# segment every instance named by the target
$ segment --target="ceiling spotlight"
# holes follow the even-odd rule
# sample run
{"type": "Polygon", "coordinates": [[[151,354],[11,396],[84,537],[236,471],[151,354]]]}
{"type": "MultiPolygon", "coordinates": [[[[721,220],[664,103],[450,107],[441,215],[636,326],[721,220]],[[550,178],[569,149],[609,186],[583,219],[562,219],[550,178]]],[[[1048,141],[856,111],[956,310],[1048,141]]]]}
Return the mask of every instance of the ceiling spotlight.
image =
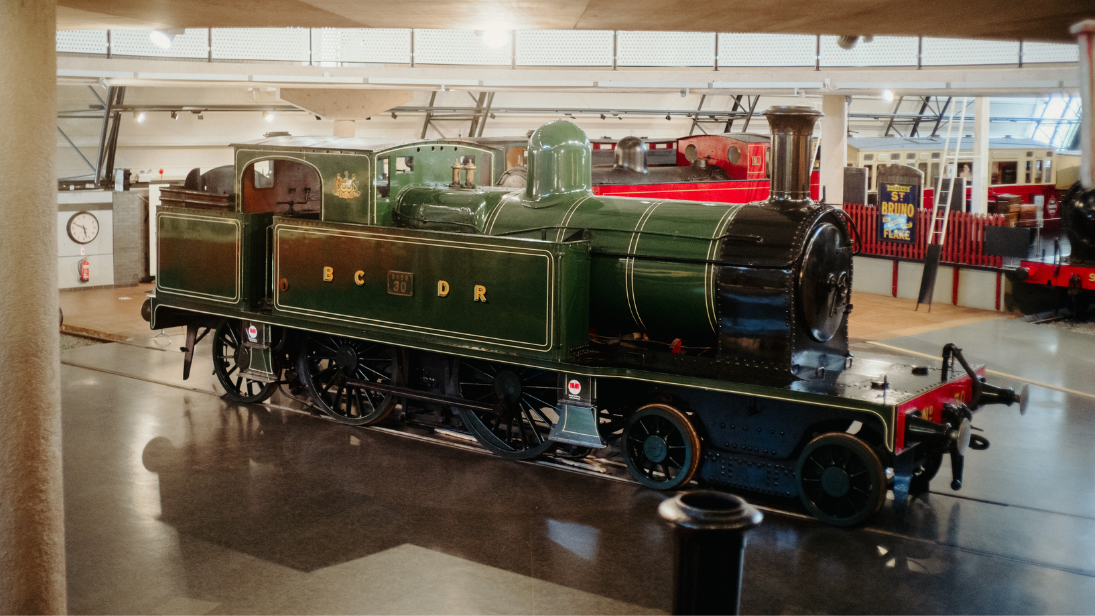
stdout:
{"type": "Polygon", "coordinates": [[[135,113],[135,118],[136,122],[140,124],[144,122],[146,118],[146,114],[144,112],[140,112],[136,114],[135,113]]]}
{"type": "Polygon", "coordinates": [[[667,113],[667,115],[665,117],[666,120],[669,121],[671,120],[671,118],[670,114],[667,113]]]}
{"type": "Polygon", "coordinates": [[[198,112],[197,115],[197,119],[200,120],[204,120],[204,117],[202,112],[198,112]]]}
{"type": "Polygon", "coordinates": [[[882,93],[883,99],[887,102],[892,102],[894,99],[894,95],[892,91],[888,89],[884,89],[882,93]]]}
{"type": "Polygon", "coordinates": [[[840,36],[837,41],[837,45],[841,48],[846,50],[850,50],[855,47],[855,46],[858,41],[859,36],[840,36]]]}
{"type": "Polygon", "coordinates": [[[178,119],[178,113],[175,111],[171,111],[170,114],[171,119],[176,120],[178,119]]]}
{"type": "Polygon", "coordinates": [[[500,48],[506,45],[511,39],[509,31],[503,30],[485,30],[480,32],[480,35],[484,44],[489,47],[494,48],[500,48]]]}
{"type": "Polygon", "coordinates": [[[397,115],[395,112],[392,112],[391,114],[392,120],[397,119],[398,116],[397,115]]]}
{"type": "Polygon", "coordinates": [[[269,111],[265,112],[263,117],[267,122],[271,122],[274,120],[274,116],[273,112],[269,111]]]}
{"type": "Polygon", "coordinates": [[[174,39],[177,35],[183,33],[184,29],[175,28],[175,29],[152,30],[149,35],[150,41],[156,46],[163,49],[167,49],[171,47],[174,39]]]}
{"type": "Polygon", "coordinates": [[[605,120],[606,118],[605,114],[600,114],[600,119],[605,120]]]}

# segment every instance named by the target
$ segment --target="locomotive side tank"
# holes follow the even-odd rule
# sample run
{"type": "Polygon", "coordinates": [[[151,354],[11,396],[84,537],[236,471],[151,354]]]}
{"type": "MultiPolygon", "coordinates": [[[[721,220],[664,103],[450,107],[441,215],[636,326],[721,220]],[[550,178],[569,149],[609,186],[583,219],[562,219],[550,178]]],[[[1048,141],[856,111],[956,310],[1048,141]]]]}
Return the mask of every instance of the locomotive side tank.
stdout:
{"type": "Polygon", "coordinates": [[[565,239],[577,234],[591,243],[590,325],[599,333],[617,336],[637,332],[664,341],[679,339],[687,346],[712,348],[725,372],[758,371],[756,379],[814,378],[842,366],[847,355],[847,314],[851,275],[851,244],[845,221],[835,209],[812,202],[809,197],[809,139],[819,113],[810,108],[784,107],[767,111],[773,134],[773,190],[770,199],[748,205],[593,196],[588,142],[581,129],[566,121],[549,122],[531,136],[528,154],[528,182],[523,192],[503,194],[493,190],[461,191],[412,188],[401,193],[395,206],[396,220],[412,221],[417,228],[460,229],[496,236],[565,239]]]}

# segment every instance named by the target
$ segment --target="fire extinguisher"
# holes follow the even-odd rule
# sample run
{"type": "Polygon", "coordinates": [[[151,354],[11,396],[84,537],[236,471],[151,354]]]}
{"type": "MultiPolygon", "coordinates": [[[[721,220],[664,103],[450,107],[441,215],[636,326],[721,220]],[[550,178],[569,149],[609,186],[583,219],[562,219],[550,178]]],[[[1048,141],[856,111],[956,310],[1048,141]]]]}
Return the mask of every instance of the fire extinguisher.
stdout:
{"type": "Polygon", "coordinates": [[[80,261],[78,265],[79,279],[82,282],[88,282],[90,278],[90,263],[85,259],[80,261]]]}

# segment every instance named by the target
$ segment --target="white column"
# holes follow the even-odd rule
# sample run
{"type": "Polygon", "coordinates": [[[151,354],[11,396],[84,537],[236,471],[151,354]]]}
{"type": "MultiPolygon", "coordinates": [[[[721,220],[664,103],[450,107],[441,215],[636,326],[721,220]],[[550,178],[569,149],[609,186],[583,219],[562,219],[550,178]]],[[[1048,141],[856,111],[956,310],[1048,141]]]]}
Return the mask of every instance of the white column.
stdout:
{"type": "Polygon", "coordinates": [[[1095,100],[1095,20],[1088,19],[1073,25],[1070,32],[1077,37],[1079,48],[1080,89],[1081,99],[1081,146],[1082,156],[1081,179],[1082,185],[1088,189],[1095,188],[1095,127],[1093,123],[1095,100]]]}
{"type": "Polygon", "coordinates": [[[847,162],[847,99],[845,95],[823,95],[822,100],[822,112],[824,116],[821,121],[820,156],[821,160],[820,171],[820,183],[827,202],[838,205],[843,203],[843,190],[844,172],[847,162]]]}
{"type": "Polygon", "coordinates": [[[356,128],[355,121],[351,119],[336,119],[334,122],[334,131],[333,136],[338,137],[356,137],[356,128]]]}
{"type": "Polygon", "coordinates": [[[988,213],[988,202],[989,170],[991,163],[989,156],[990,99],[986,97],[976,97],[974,111],[974,141],[971,201],[971,212],[976,213],[988,213]]]}
{"type": "Polygon", "coordinates": [[[66,594],[63,498],[57,266],[56,139],[56,0],[0,2],[0,108],[0,148],[5,154],[0,169],[0,186],[8,187],[0,197],[0,215],[5,231],[0,243],[0,613],[58,614],[66,612],[66,594]]]}

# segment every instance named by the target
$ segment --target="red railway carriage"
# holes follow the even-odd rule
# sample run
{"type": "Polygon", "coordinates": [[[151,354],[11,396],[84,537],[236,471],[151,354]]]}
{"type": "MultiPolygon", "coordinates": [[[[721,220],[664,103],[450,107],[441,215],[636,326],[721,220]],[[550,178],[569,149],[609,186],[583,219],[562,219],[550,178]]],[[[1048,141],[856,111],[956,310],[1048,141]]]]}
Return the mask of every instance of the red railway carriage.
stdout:
{"type": "MultiPolygon", "coordinates": [[[[614,163],[613,167],[595,167],[593,171],[593,190],[595,194],[657,199],[694,200],[728,203],[746,203],[768,199],[770,189],[768,174],[768,149],[771,143],[767,136],[747,134],[715,134],[685,137],[676,141],[676,167],[644,167],[640,161],[650,161],[649,152],[644,157],[636,148],[648,148],[650,142],[643,143],[634,138],[624,138],[613,146],[614,163]]],[[[811,198],[818,199],[818,172],[813,172],[811,179],[811,198]]]]}
{"type": "Polygon", "coordinates": [[[689,165],[698,158],[707,159],[708,163],[724,169],[731,179],[739,180],[750,179],[767,179],[768,155],[770,140],[767,136],[748,134],[718,134],[691,136],[679,139],[677,143],[677,166],[689,165]]]}

